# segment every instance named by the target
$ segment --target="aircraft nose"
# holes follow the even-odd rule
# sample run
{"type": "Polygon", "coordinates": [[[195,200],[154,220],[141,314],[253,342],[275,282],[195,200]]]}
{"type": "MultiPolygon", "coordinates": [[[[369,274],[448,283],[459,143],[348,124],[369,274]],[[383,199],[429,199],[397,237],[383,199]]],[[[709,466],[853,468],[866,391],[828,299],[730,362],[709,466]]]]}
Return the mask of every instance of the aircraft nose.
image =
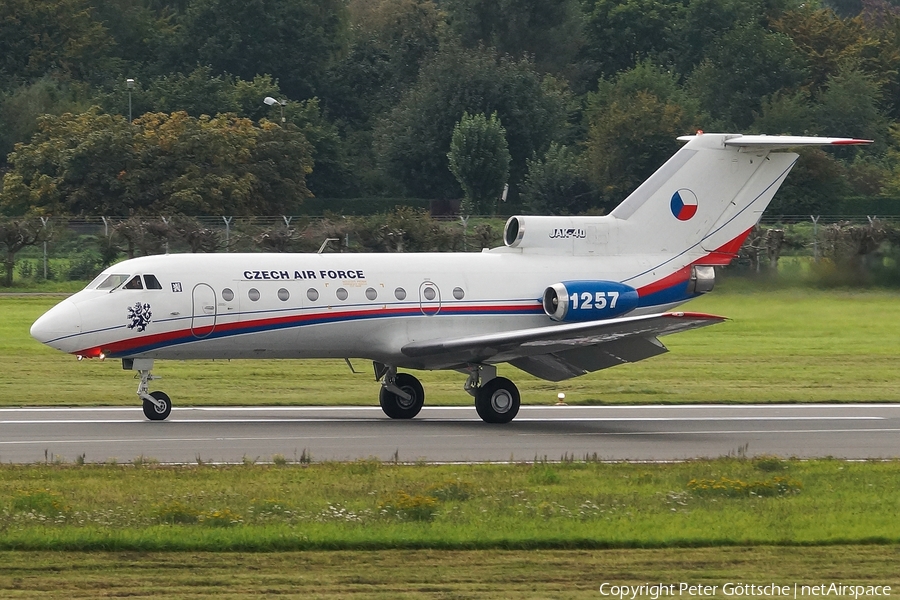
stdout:
{"type": "Polygon", "coordinates": [[[72,301],[67,299],[61,302],[41,316],[32,326],[30,330],[31,336],[40,342],[63,351],[67,351],[67,339],[74,335],[81,333],[81,316],[77,307],[72,301]]]}

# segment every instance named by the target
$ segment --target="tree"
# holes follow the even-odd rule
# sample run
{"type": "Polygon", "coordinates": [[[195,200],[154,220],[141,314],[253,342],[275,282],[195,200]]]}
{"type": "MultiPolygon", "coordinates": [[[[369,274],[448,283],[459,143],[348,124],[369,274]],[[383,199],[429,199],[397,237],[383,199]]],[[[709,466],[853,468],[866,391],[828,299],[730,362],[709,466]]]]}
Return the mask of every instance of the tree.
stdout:
{"type": "Polygon", "coordinates": [[[347,16],[345,5],[341,0],[192,0],[181,20],[180,50],[183,65],[209,65],[216,74],[231,74],[250,81],[258,74],[267,73],[275,78],[286,95],[293,98],[304,99],[314,96],[327,69],[342,51],[345,43],[347,16]]]}
{"type": "Polygon", "coordinates": [[[225,241],[220,230],[213,228],[204,226],[199,220],[189,217],[177,217],[172,220],[170,227],[178,237],[187,243],[192,253],[196,253],[200,252],[209,253],[216,252],[226,247],[225,241]]]}
{"type": "Polygon", "coordinates": [[[562,72],[571,62],[583,43],[581,32],[583,18],[581,8],[576,0],[446,0],[440,4],[447,15],[447,28],[466,47],[492,46],[502,53],[519,58],[531,56],[543,71],[562,72]]]}
{"type": "Polygon", "coordinates": [[[886,147],[889,126],[887,119],[880,109],[881,91],[876,82],[866,74],[856,69],[847,69],[827,78],[825,90],[819,95],[816,115],[820,131],[828,135],[838,135],[875,140],[873,151],[883,151],[886,147]]]}
{"type": "Polygon", "coordinates": [[[588,176],[604,199],[607,208],[614,206],[658,168],[679,148],[678,136],[695,132],[702,120],[702,115],[695,101],[678,87],[675,76],[647,63],[641,63],[632,70],[622,73],[614,79],[600,81],[597,92],[589,96],[585,114],[587,133],[585,145],[586,167],[588,176]]]}
{"type": "Polygon", "coordinates": [[[300,203],[309,193],[304,182],[312,167],[311,149],[304,135],[291,123],[284,126],[264,120],[258,124],[231,114],[194,118],[184,113],[147,113],[130,124],[123,117],[104,114],[96,107],[83,114],[41,118],[41,129],[30,144],[19,144],[9,158],[13,169],[5,175],[0,207],[6,214],[22,214],[32,206],[53,214],[127,215],[135,213],[178,214],[243,214],[275,212],[300,203]]]}
{"type": "Polygon", "coordinates": [[[489,118],[482,114],[470,115],[466,111],[453,130],[448,158],[450,170],[456,178],[464,192],[462,212],[467,215],[472,214],[481,215],[494,213],[494,201],[499,198],[504,185],[508,180],[510,157],[505,132],[495,112],[489,118]]]}
{"type": "Polygon", "coordinates": [[[127,193],[123,176],[133,155],[133,135],[125,117],[102,114],[96,106],[88,111],[77,115],[66,113],[59,116],[45,115],[38,120],[38,131],[28,144],[18,144],[8,158],[12,168],[4,177],[4,185],[0,200],[0,211],[6,214],[22,215],[34,208],[50,214],[126,214],[137,206],[127,193]]]}
{"type": "Polygon", "coordinates": [[[5,277],[4,285],[8,288],[12,286],[16,255],[25,247],[33,246],[49,239],[50,231],[41,220],[29,218],[14,218],[10,219],[0,219],[0,244],[5,250],[4,255],[5,277]]]}
{"type": "Polygon", "coordinates": [[[720,37],[712,46],[706,57],[690,76],[689,86],[694,95],[700,100],[702,107],[714,117],[720,119],[726,129],[745,130],[753,121],[754,113],[759,113],[761,99],[784,89],[795,89],[806,77],[804,59],[794,46],[790,38],[783,34],[770,32],[757,25],[742,25],[720,37]],[[747,48],[754,48],[753,52],[748,52],[747,48]]]}
{"type": "Polygon", "coordinates": [[[6,95],[0,95],[0,171],[6,163],[7,156],[14,148],[15,143],[29,140],[38,131],[38,117],[45,114],[61,115],[66,112],[79,112],[86,109],[82,95],[75,88],[51,77],[47,76],[16,88],[6,95]]]}
{"type": "Polygon", "coordinates": [[[355,130],[371,128],[371,119],[389,110],[400,100],[402,92],[416,81],[422,64],[436,52],[439,46],[439,31],[443,17],[432,0],[353,0],[347,5],[350,16],[350,43],[348,52],[330,68],[325,88],[319,96],[329,115],[334,119],[355,130]]]}
{"type": "Polygon", "coordinates": [[[797,150],[800,157],[792,171],[766,211],[766,215],[801,215],[805,217],[810,215],[833,214],[840,201],[851,190],[844,176],[845,168],[833,156],[817,148],[801,148],[797,150]]]}
{"type": "Polygon", "coordinates": [[[778,92],[762,100],[760,113],[756,115],[752,125],[749,129],[752,132],[773,135],[813,135],[818,128],[815,112],[808,91],[802,90],[795,92],[778,92]]]}
{"type": "Polygon", "coordinates": [[[8,86],[33,82],[47,75],[82,81],[97,81],[111,68],[114,61],[111,55],[113,42],[104,26],[91,18],[91,4],[85,0],[4,0],[0,5],[0,72],[1,92],[8,86]]]}
{"type": "Polygon", "coordinates": [[[529,61],[497,56],[494,51],[450,48],[440,52],[423,69],[418,81],[388,115],[380,121],[374,133],[376,153],[386,174],[400,182],[408,193],[416,197],[451,198],[460,196],[460,188],[445,163],[454,126],[465,112],[491,114],[496,112],[504,126],[511,158],[510,169],[510,184],[513,188],[525,175],[525,160],[537,152],[542,154],[553,140],[566,138],[569,95],[552,78],[539,76],[529,61]]]}
{"type": "Polygon", "coordinates": [[[617,73],[631,69],[639,62],[658,59],[673,37],[671,31],[678,14],[678,3],[661,0],[585,0],[583,4],[585,15],[585,29],[586,43],[581,57],[592,66],[593,82],[598,77],[614,77],[617,73]]]}
{"type": "Polygon", "coordinates": [[[134,216],[118,222],[114,225],[111,238],[124,240],[125,246],[124,251],[129,259],[133,258],[139,253],[144,256],[163,253],[172,233],[171,229],[167,223],[161,219],[152,219],[145,217],[134,216]]]}
{"type": "Polygon", "coordinates": [[[588,180],[582,159],[569,147],[552,142],[543,158],[535,157],[527,161],[528,170],[522,188],[522,200],[526,207],[536,214],[574,214],[586,211],[594,206],[598,199],[595,191],[588,180]]]}

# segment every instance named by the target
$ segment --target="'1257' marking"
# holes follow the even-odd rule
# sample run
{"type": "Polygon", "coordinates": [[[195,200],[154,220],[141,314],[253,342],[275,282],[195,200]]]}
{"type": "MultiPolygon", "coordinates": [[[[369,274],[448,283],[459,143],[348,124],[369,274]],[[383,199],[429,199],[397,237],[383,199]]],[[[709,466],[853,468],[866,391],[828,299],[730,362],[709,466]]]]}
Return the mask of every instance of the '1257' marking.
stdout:
{"type": "Polygon", "coordinates": [[[571,297],[573,310],[579,310],[602,309],[606,308],[615,309],[620,293],[615,291],[605,292],[599,291],[593,294],[589,292],[582,292],[580,295],[580,307],[579,304],[579,295],[574,293],[571,297]]]}

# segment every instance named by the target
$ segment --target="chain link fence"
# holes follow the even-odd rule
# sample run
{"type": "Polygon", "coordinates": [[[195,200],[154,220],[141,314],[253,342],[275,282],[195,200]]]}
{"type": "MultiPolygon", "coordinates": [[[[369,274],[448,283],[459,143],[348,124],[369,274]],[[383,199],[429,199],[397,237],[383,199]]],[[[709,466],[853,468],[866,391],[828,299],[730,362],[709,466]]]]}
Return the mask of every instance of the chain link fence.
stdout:
{"type": "MultiPolygon", "coordinates": [[[[432,217],[425,211],[406,206],[391,213],[369,216],[328,216],[288,215],[241,217],[223,216],[182,217],[55,217],[27,220],[26,227],[42,233],[33,242],[6,254],[4,260],[15,281],[89,280],[109,264],[129,257],[170,252],[318,252],[477,251],[500,244],[504,218],[483,216],[466,218],[455,216],[432,217]]],[[[759,226],[750,234],[733,266],[734,271],[752,273],[776,272],[784,265],[801,261],[813,266],[825,264],[842,271],[868,273],[895,270],[900,246],[900,216],[881,218],[874,215],[834,215],[812,216],[793,215],[775,218],[764,216],[759,226]]]]}

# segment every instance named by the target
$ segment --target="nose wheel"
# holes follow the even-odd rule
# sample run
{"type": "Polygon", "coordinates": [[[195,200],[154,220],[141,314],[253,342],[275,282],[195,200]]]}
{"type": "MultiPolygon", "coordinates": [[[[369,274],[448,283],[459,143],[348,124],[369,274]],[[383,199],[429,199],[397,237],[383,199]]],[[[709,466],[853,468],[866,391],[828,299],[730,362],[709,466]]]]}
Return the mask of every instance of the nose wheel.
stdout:
{"type": "Polygon", "coordinates": [[[149,392],[149,382],[160,378],[151,374],[153,360],[145,359],[123,359],[123,369],[137,371],[139,380],[137,393],[142,402],[143,413],[147,419],[154,421],[164,420],[170,415],[172,404],[168,395],[161,391],[149,392]]]}
{"type": "Polygon", "coordinates": [[[164,420],[169,416],[172,406],[171,401],[167,394],[161,391],[155,391],[149,394],[152,400],[146,399],[143,400],[143,411],[145,416],[150,420],[164,420]]]}

